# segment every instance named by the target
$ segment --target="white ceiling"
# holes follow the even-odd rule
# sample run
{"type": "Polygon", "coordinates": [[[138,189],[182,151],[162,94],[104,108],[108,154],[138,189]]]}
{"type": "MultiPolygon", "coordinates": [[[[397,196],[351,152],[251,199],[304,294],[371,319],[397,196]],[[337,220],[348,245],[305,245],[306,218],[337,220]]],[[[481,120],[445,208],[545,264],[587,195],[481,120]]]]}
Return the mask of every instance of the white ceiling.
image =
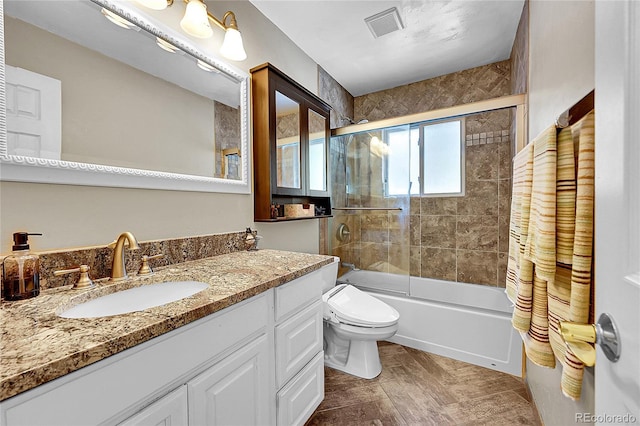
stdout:
{"type": "Polygon", "coordinates": [[[523,6],[525,0],[398,0],[394,1],[382,0],[250,0],[257,8],[316,62],[353,95],[357,96],[507,59],[509,58],[523,6]],[[363,19],[393,7],[397,8],[405,28],[375,39],[363,19]]]}

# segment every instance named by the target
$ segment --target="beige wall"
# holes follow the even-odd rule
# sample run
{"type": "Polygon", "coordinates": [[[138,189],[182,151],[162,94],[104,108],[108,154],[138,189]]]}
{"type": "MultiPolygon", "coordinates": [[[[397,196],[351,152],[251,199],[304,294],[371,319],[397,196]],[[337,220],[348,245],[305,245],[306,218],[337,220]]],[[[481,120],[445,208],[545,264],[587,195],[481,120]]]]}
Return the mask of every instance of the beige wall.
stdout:
{"type": "MultiPolygon", "coordinates": [[[[551,2],[535,0],[529,3],[530,14],[529,19],[530,30],[529,45],[529,140],[554,122],[558,115],[570,107],[594,88],[594,1],[551,2]]],[[[547,426],[575,424],[575,413],[594,413],[594,378],[592,369],[585,370],[581,401],[575,402],[563,396],[560,389],[561,367],[552,370],[536,366],[527,360],[527,381],[543,421],[547,426]]]]}
{"type": "MultiPolygon", "coordinates": [[[[318,220],[310,220],[270,225],[253,225],[253,195],[243,195],[130,189],[2,182],[0,186],[0,253],[11,251],[11,233],[21,230],[45,233],[43,237],[33,238],[32,249],[39,250],[107,244],[124,230],[130,230],[141,240],[145,240],[242,230],[248,226],[255,226],[264,236],[260,246],[311,252],[318,251],[318,220]]],[[[226,10],[234,10],[244,38],[248,59],[235,65],[248,72],[251,67],[269,61],[313,92],[317,92],[317,65],[248,1],[209,1],[210,10],[217,16],[222,16],[226,10]]],[[[212,47],[211,55],[217,55],[216,47],[212,47]]]]}
{"type": "Polygon", "coordinates": [[[550,1],[536,0],[530,2],[529,111],[529,139],[533,138],[554,122],[558,115],[569,108],[594,88],[594,60],[595,50],[594,1],[550,1]]]}

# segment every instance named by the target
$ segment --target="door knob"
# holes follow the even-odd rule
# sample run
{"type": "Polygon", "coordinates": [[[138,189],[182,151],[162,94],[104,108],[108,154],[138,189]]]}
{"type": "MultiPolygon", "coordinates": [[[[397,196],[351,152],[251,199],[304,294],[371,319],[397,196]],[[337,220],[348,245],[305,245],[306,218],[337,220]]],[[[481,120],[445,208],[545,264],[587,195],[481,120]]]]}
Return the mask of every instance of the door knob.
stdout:
{"type": "Polygon", "coordinates": [[[617,328],[610,315],[604,313],[600,315],[597,324],[583,324],[566,321],[559,321],[558,330],[568,346],[576,356],[587,366],[593,366],[595,363],[595,348],[588,343],[595,343],[600,345],[605,355],[610,361],[615,362],[620,358],[620,349],[619,334],[617,328]]]}

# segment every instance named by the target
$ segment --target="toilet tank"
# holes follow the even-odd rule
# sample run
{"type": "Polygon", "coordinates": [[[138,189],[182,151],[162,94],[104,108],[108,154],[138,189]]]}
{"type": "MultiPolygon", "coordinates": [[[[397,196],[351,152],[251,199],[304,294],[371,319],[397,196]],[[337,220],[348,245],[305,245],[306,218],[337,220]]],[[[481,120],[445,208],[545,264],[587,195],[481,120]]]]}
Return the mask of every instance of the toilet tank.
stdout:
{"type": "Polygon", "coordinates": [[[337,276],[340,259],[339,257],[334,257],[334,262],[321,268],[321,277],[323,284],[323,288],[322,292],[324,293],[332,288],[336,285],[337,276]]]}

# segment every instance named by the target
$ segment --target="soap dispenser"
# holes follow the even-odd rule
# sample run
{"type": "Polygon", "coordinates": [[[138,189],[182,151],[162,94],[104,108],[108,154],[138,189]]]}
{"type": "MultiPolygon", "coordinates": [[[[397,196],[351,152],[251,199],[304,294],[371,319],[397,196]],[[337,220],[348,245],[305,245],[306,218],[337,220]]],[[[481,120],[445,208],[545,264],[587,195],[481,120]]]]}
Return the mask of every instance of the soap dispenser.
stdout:
{"type": "Polygon", "coordinates": [[[14,245],[12,246],[13,253],[5,258],[2,263],[2,284],[3,298],[8,301],[21,300],[37,296],[40,292],[39,275],[39,256],[29,252],[28,235],[43,235],[39,233],[18,232],[13,234],[14,245]]]}

